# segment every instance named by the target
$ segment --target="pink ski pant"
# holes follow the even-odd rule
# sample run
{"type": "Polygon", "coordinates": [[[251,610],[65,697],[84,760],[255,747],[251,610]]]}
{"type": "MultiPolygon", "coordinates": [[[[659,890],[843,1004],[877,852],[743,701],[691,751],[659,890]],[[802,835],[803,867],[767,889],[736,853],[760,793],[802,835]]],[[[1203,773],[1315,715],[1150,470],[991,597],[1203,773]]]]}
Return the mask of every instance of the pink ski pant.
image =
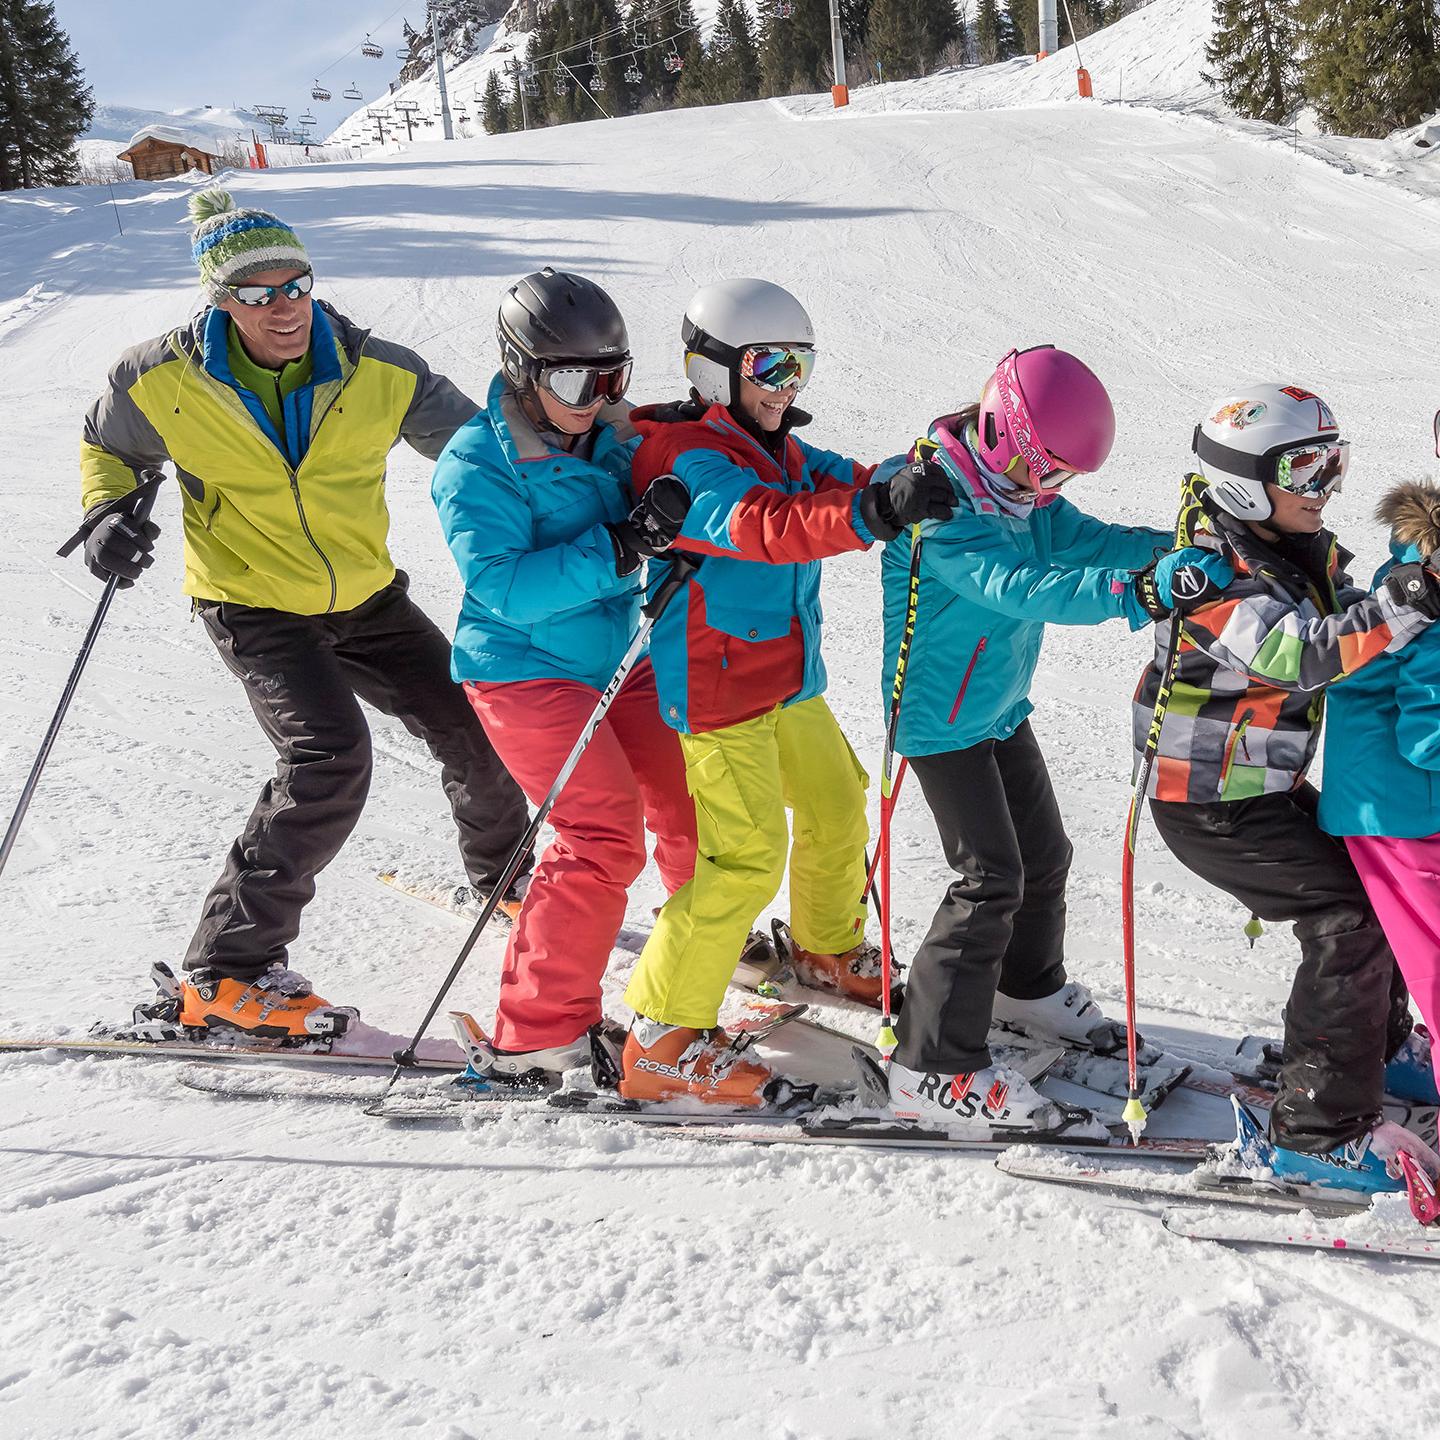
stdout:
{"type": "MultiPolygon", "coordinates": [[[[1345,836],[1346,846],[1391,947],[1414,1002],[1432,1035],[1440,1039],[1440,834],[1418,839],[1365,836],[1345,836]]],[[[1440,1044],[1434,1053],[1440,1060],[1440,1044]]]]}
{"type": "MultiPolygon", "coordinates": [[[[655,858],[668,893],[674,893],[693,876],[696,856],[696,821],[678,737],[661,719],[653,672],[647,659],[631,673],[548,816],[556,836],[540,859],[507,948],[492,1040],[506,1050],[530,1050],[570,1044],[602,1018],[601,980],[625,914],[628,888],[645,867],[645,828],[655,834],[655,858]]],[[[501,761],[534,805],[542,802],[596,704],[600,691],[578,682],[544,679],[509,683],[466,683],[465,691],[501,761]]]]}

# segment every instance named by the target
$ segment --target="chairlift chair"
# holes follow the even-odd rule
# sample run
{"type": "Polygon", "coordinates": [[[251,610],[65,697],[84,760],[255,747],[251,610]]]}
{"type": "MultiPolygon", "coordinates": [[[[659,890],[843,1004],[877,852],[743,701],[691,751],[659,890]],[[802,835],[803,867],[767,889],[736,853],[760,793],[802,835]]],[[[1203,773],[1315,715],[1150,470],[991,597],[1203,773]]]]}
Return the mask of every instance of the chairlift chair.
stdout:
{"type": "Polygon", "coordinates": [[[678,74],[683,70],[684,61],[678,50],[672,43],[671,48],[664,58],[665,69],[672,74],[678,74]]]}
{"type": "Polygon", "coordinates": [[[396,49],[396,58],[403,62],[411,58],[412,50],[407,46],[402,46],[396,49]]]}
{"type": "Polygon", "coordinates": [[[363,93],[353,81],[350,86],[342,92],[345,99],[350,100],[363,100],[363,93]]]}
{"type": "Polygon", "coordinates": [[[788,19],[793,18],[795,11],[793,0],[779,0],[775,11],[777,18],[784,19],[788,19]]]}
{"type": "Polygon", "coordinates": [[[332,97],[331,91],[322,85],[317,78],[312,87],[312,99],[322,102],[329,102],[332,97]]]}
{"type": "Polygon", "coordinates": [[[317,122],[316,117],[308,112],[300,116],[298,121],[299,125],[303,127],[314,126],[317,122]]]}
{"type": "Polygon", "coordinates": [[[627,83],[632,84],[637,84],[641,82],[642,78],[642,73],[638,67],[637,63],[632,59],[631,63],[624,73],[624,77],[627,83]]]}
{"type": "Polygon", "coordinates": [[[558,96],[568,96],[570,92],[570,85],[568,79],[562,74],[557,74],[553,83],[553,87],[554,93],[558,96]]]}
{"type": "Polygon", "coordinates": [[[361,53],[364,57],[372,59],[382,59],[384,54],[383,48],[374,42],[367,33],[361,48],[361,53]]]}

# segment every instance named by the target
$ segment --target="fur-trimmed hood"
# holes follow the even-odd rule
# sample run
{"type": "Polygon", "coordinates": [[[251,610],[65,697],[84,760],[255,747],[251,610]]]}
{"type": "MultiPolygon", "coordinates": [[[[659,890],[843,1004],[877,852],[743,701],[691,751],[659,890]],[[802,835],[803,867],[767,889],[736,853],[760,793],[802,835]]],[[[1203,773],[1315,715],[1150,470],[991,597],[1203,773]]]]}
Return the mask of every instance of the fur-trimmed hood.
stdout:
{"type": "Polygon", "coordinates": [[[1433,561],[1440,556],[1440,485],[1425,480],[1396,485],[1383,497],[1376,510],[1376,518],[1391,528],[1393,542],[1400,546],[1415,548],[1421,556],[1433,561]]]}

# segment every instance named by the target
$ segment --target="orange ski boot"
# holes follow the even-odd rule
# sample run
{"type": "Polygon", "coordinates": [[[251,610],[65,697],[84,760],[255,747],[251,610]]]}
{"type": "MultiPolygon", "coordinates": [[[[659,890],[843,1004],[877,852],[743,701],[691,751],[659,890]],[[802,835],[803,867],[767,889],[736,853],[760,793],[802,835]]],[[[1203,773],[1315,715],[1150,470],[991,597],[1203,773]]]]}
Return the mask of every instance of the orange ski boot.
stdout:
{"type": "Polygon", "coordinates": [[[625,1043],[619,1091],[623,1098],[647,1103],[689,1099],[737,1109],[760,1109],[772,1104],[785,1083],[764,1062],[749,1055],[746,1035],[729,1036],[722,1028],[705,1030],[665,1024],[637,1016],[625,1043]]]}
{"type": "MultiPolygon", "coordinates": [[[[777,920],[774,925],[776,947],[782,955],[787,953],[798,981],[809,988],[830,991],[878,1009],[882,998],[881,950],[867,939],[843,953],[829,954],[808,951],[798,945],[786,926],[777,920]]],[[[898,970],[892,961],[891,987],[892,997],[899,995],[901,987],[898,970]]]]}
{"type": "Polygon", "coordinates": [[[351,1023],[360,1019],[357,1008],[331,1005],[314,994],[307,979],[276,962],[254,981],[223,977],[203,968],[187,973],[180,982],[180,1024],[190,1031],[234,1031],[249,1037],[295,1042],[333,1039],[343,1034],[351,1023]]]}

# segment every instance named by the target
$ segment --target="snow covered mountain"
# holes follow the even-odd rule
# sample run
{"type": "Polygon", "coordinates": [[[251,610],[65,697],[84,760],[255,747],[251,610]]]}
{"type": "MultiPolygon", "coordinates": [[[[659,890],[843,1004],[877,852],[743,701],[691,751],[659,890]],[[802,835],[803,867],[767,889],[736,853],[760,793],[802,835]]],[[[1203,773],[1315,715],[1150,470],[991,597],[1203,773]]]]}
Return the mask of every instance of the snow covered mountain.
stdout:
{"type": "MultiPolygon", "coordinates": [[[[350,1106],[220,1103],[179,1087],[168,1067],[47,1053],[0,1057],[0,1431],[33,1440],[144,1435],[662,1440],[694,1432],[798,1440],[953,1440],[959,1422],[986,1440],[1233,1440],[1302,1435],[1378,1440],[1440,1403],[1440,1295],[1421,1267],[1238,1252],[1175,1240],[1143,1209],[1015,1183],[975,1157],[707,1145],[522,1112],[463,1132],[383,1129],[350,1106]]],[[[239,201],[274,208],[305,236],[323,297],[480,394],[494,367],[492,316],[501,286],[544,262],[591,273],[620,300],[635,341],[637,402],[680,390],[679,315],[696,286],[735,273],[763,273],[795,289],[815,315],[821,356],[805,399],[820,443],[870,460],[903,448],[935,416],[967,402],[1009,346],[1055,340],[1087,358],[1115,396],[1120,438],[1108,466],[1067,493],[1107,520],[1169,523],[1194,424],[1208,401],[1246,379],[1283,376],[1324,393],[1354,444],[1350,476],[1329,512],[1364,576],[1384,553],[1371,513],[1383,483],[1430,470],[1438,194],[1426,151],[1328,142],[1234,122],[1203,103],[1172,36],[1204,0],[1158,0],[1084,48],[1100,101],[1072,102],[1073,57],[874,89],[838,115],[817,98],[693,110],[473,140],[355,163],[231,176],[239,201]]],[[[0,889],[1,1033],[80,1033],[145,996],[149,963],[181,956],[205,891],[275,759],[180,591],[179,498],[162,497],[158,562],[114,607],[0,889]]],[[[198,298],[182,220],[192,178],[124,187],[117,204],[81,188],[0,195],[0,505],[0,797],[17,794],[96,602],[96,583],[53,551],[77,522],[76,450],[83,414],[122,349],[185,318],[198,298]]],[[[465,931],[375,882],[382,864],[458,865],[435,763],[402,726],[373,715],[377,771],[362,825],[322,878],[294,957],[325,996],[397,1031],[416,1021],[465,931]]],[[[1112,1012],[1121,997],[1118,878],[1130,766],[1129,695],[1151,640],[1111,626],[1052,630],[1040,669],[1035,720],[1073,840],[1069,961],[1112,1012]]],[[[1275,1029],[1297,956],[1283,926],[1248,948],[1237,909],[1172,862],[1147,826],[1139,859],[1141,1025],[1171,1045],[1275,1029]]],[[[831,702],[872,775],[882,746],[877,556],[830,561],[824,597],[831,702]]],[[[400,446],[390,468],[391,545],[421,606],[448,628],[460,586],[429,500],[429,464],[400,446]]],[[[896,944],[912,954],[950,877],[923,804],[904,793],[895,819],[896,944]]],[[[501,944],[483,940],[451,1001],[486,1017],[497,990],[501,944]]],[[[781,1063],[828,1078],[850,1063],[839,1042],[787,1032],[781,1063]]],[[[634,889],[628,923],[643,929],[663,889],[652,867],[634,889]]],[[[633,956],[617,951],[606,990],[615,1014],[633,956]]]]}

